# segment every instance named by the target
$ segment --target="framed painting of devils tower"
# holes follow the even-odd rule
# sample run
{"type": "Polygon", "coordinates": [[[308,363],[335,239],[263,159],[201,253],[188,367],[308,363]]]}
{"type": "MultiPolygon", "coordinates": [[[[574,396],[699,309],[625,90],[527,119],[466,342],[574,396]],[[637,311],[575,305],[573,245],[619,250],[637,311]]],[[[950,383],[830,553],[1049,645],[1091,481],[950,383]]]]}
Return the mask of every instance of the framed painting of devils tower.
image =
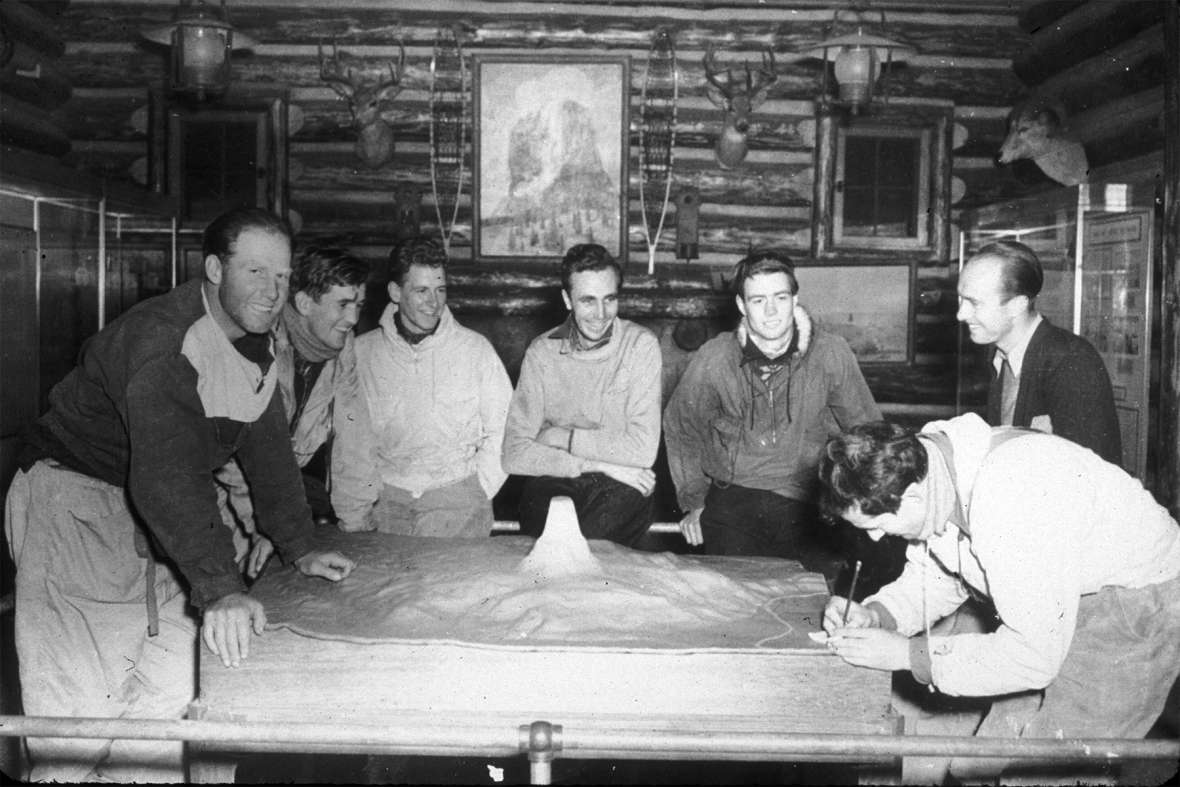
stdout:
{"type": "Polygon", "coordinates": [[[629,56],[485,56],[474,60],[474,125],[473,252],[480,261],[558,261],[570,246],[580,243],[599,243],[625,264],[628,242],[628,189],[630,62],[629,56]]]}

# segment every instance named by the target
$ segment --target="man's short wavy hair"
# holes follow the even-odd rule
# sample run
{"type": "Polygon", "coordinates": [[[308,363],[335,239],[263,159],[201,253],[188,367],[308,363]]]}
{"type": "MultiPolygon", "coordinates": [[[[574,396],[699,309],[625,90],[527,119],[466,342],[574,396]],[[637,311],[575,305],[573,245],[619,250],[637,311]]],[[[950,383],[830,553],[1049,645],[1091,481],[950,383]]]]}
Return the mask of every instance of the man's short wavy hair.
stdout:
{"type": "Polygon", "coordinates": [[[355,287],[364,288],[370,274],[370,264],[339,248],[327,246],[309,245],[298,254],[292,270],[289,291],[289,299],[293,304],[297,292],[304,292],[317,301],[335,286],[355,287]]]}
{"type": "Polygon", "coordinates": [[[1030,308],[1043,287],[1044,279],[1043,268],[1036,253],[1028,245],[1012,240],[998,240],[986,244],[970,257],[968,262],[985,257],[993,257],[1000,260],[1000,291],[1002,300],[1006,302],[1017,296],[1026,296],[1030,302],[1030,308]]]}
{"type": "Polygon", "coordinates": [[[775,250],[764,250],[751,253],[737,263],[734,269],[731,281],[731,286],[735,294],[744,300],[744,284],[751,278],[757,275],[779,273],[785,273],[790,283],[791,295],[798,295],[799,287],[795,272],[794,264],[786,254],[775,250]]]}
{"type": "Polygon", "coordinates": [[[214,255],[224,262],[231,257],[239,237],[244,231],[255,229],[285,237],[289,246],[294,246],[294,234],[288,222],[267,210],[255,207],[239,207],[224,212],[209,223],[202,234],[202,258],[214,255]]]}
{"type": "Polygon", "coordinates": [[[606,248],[599,244],[586,243],[573,245],[569,248],[563,258],[560,268],[562,287],[567,293],[571,293],[571,282],[573,274],[589,271],[598,271],[610,269],[615,272],[618,285],[621,289],[623,278],[623,272],[622,268],[613,255],[608,252],[606,248]]]}
{"type": "Polygon", "coordinates": [[[389,281],[400,287],[404,282],[412,265],[420,266],[445,268],[449,261],[445,251],[440,243],[428,237],[414,237],[402,241],[391,250],[388,269],[389,281]]]}
{"type": "Polygon", "coordinates": [[[858,425],[828,441],[821,456],[819,470],[821,485],[820,506],[827,518],[838,518],[855,506],[866,516],[897,512],[903,494],[910,485],[924,479],[928,470],[927,454],[915,432],[883,420],[858,425]]]}

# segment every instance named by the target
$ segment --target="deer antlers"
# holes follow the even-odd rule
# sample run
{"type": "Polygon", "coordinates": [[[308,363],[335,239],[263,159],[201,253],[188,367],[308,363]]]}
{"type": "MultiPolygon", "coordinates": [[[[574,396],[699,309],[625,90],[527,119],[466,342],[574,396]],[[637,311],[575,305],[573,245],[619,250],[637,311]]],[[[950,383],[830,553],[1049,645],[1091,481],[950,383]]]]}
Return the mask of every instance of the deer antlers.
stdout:
{"type": "Polygon", "coordinates": [[[762,66],[757,72],[751,70],[749,63],[744,63],[744,80],[730,69],[720,70],[716,66],[713,47],[709,45],[703,60],[705,77],[719,95],[714,95],[714,91],[707,91],[710,100],[725,112],[724,127],[718,139],[715,151],[719,163],[723,169],[729,169],[741,163],[747,154],[747,133],[750,125],[749,116],[755,106],[761,101],[770,85],[777,79],[773,52],[768,48],[763,51],[762,66]],[[719,77],[723,72],[725,77],[724,83],[719,77]]]}
{"type": "MultiPolygon", "coordinates": [[[[398,65],[388,64],[390,78],[374,84],[366,85],[363,79],[354,75],[351,68],[344,68],[340,62],[338,48],[336,42],[332,41],[332,55],[329,68],[329,61],[325,59],[321,41],[317,43],[317,50],[320,66],[320,79],[329,83],[334,90],[348,101],[355,114],[356,98],[363,92],[370,91],[377,93],[399,85],[404,72],[406,55],[403,41],[398,41],[400,55],[398,65]]],[[[387,97],[391,100],[396,93],[387,97]]]]}
{"type": "Polygon", "coordinates": [[[730,109],[736,99],[745,98],[752,108],[761,98],[770,85],[777,80],[773,50],[767,48],[762,51],[762,65],[756,72],[752,71],[748,62],[743,62],[744,79],[735,75],[732,69],[727,68],[722,71],[716,67],[714,48],[710,43],[703,60],[706,80],[717,89],[724,101],[712,100],[723,108],[730,109]],[[722,73],[725,77],[724,83],[718,78],[722,73]]]}
{"type": "Polygon", "coordinates": [[[328,83],[338,95],[346,99],[358,136],[355,151],[364,163],[372,167],[380,166],[392,158],[394,146],[394,133],[382,114],[389,109],[393,100],[402,88],[400,83],[405,71],[405,45],[399,40],[400,55],[398,64],[388,63],[389,78],[367,83],[360,76],[354,75],[351,68],[342,68],[336,43],[332,43],[332,57],[330,62],[325,58],[322,45],[317,43],[320,68],[320,79],[328,83]]]}

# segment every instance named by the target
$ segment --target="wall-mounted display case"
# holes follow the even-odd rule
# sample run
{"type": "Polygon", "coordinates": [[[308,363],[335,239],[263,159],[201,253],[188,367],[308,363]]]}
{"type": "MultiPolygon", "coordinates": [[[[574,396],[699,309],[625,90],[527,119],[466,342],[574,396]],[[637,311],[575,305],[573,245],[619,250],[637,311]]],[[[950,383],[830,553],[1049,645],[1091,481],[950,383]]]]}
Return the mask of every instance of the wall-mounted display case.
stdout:
{"type": "MultiPolygon", "coordinates": [[[[1110,376],[1122,432],[1123,467],[1141,479],[1146,478],[1151,382],[1154,259],[1158,245],[1153,228],[1155,183],[1150,181],[1087,183],[1028,198],[1000,203],[965,214],[959,245],[960,264],[984,244],[997,239],[1015,239],[1035,249],[1046,276],[1036,307],[1049,321],[1084,336],[1102,355],[1110,376]]],[[[960,328],[958,411],[981,410],[986,399],[988,374],[985,348],[973,346],[960,328]]]]}

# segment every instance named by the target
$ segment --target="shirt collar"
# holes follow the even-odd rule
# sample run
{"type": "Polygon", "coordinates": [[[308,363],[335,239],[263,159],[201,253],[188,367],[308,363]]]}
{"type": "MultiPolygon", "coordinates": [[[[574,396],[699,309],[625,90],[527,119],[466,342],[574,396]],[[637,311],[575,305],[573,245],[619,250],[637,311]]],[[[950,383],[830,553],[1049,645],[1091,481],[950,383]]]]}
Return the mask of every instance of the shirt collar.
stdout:
{"type": "Polygon", "coordinates": [[[590,344],[577,328],[571,313],[562,324],[555,329],[548,335],[548,339],[563,341],[561,352],[565,354],[576,352],[584,352],[601,348],[610,342],[616,322],[613,321],[601,339],[590,344]]]}
{"type": "Polygon", "coordinates": [[[1032,337],[1044,317],[1037,313],[1029,328],[1018,344],[1009,352],[1005,354],[997,348],[993,361],[993,365],[998,374],[1001,370],[1003,361],[1006,356],[1015,378],[1019,378],[1021,373],[1024,358],[1032,337]]]}

